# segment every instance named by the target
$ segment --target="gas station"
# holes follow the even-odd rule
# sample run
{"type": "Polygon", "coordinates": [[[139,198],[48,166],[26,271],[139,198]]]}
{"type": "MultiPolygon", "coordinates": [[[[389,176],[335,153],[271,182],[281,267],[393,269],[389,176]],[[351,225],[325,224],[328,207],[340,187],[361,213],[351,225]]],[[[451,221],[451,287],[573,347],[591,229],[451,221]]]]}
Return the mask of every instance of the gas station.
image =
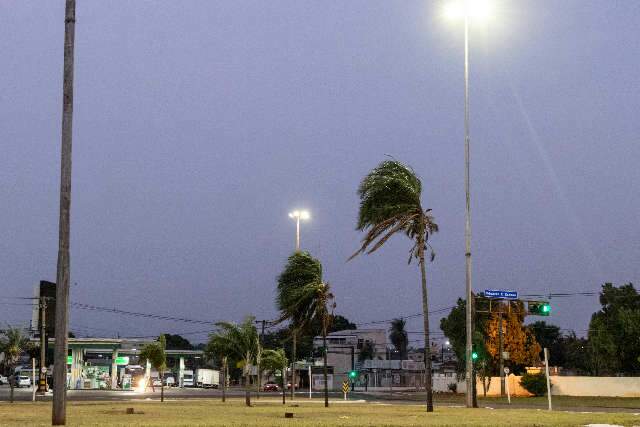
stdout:
{"type": "MultiPolygon", "coordinates": [[[[153,341],[151,340],[108,338],[68,338],[69,354],[67,358],[67,385],[69,389],[130,389],[132,385],[127,371],[134,367],[144,371],[144,377],[149,378],[151,374],[151,367],[148,362],[143,368],[137,364],[140,352],[144,345],[153,341]]],[[[166,350],[168,371],[175,375],[176,385],[182,387],[184,383],[185,370],[194,369],[203,363],[203,350],[166,350]]],[[[49,338],[49,345],[53,346],[56,338],[49,338]]]]}

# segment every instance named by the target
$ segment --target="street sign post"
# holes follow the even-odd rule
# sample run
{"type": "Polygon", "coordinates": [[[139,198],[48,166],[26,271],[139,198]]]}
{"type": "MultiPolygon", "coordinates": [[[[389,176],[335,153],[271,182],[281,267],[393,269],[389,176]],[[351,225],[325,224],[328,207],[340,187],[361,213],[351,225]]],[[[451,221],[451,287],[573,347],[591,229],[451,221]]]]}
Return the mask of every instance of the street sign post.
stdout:
{"type": "Polygon", "coordinates": [[[510,394],[509,384],[509,380],[508,376],[510,371],[511,370],[507,367],[504,368],[504,373],[505,373],[507,377],[506,386],[507,395],[509,404],[511,403],[510,394]]]}
{"type": "Polygon", "coordinates": [[[342,384],[342,389],[344,397],[344,400],[347,400],[347,394],[349,390],[350,386],[349,387],[349,382],[345,380],[342,384]]]}
{"type": "Polygon", "coordinates": [[[487,289],[484,293],[485,296],[489,298],[502,299],[514,300],[518,298],[518,295],[517,291],[509,290],[495,290],[487,289]]]}

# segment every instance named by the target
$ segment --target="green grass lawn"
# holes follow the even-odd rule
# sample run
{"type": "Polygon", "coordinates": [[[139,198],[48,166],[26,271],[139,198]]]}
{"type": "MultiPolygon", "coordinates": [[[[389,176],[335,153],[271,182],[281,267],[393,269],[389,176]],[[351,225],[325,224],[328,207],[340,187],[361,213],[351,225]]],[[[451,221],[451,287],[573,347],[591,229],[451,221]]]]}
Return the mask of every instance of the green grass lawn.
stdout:
{"type": "MultiPolygon", "coordinates": [[[[640,413],[640,397],[585,397],[563,396],[552,396],[553,407],[566,409],[591,407],[608,408],[616,408],[637,409],[640,413]]],[[[512,397],[511,401],[513,405],[522,406],[526,406],[534,408],[547,408],[547,396],[539,397],[512,397]]],[[[441,394],[434,394],[435,404],[454,405],[465,405],[465,395],[441,394]]],[[[427,401],[424,392],[417,392],[417,393],[385,395],[385,399],[389,398],[392,400],[407,400],[419,402],[427,401]]],[[[479,394],[478,401],[480,406],[490,406],[497,403],[507,405],[508,401],[506,397],[483,397],[479,394]]]]}
{"type": "MultiPolygon", "coordinates": [[[[244,406],[243,401],[233,399],[224,404],[217,400],[177,400],[161,403],[157,401],[123,402],[69,402],[67,420],[68,426],[293,426],[428,426],[441,425],[456,426],[463,425],[486,426],[576,426],[594,423],[605,423],[625,425],[640,425],[640,416],[629,413],[574,413],[524,409],[494,410],[438,407],[434,413],[428,414],[419,405],[385,405],[365,403],[334,403],[327,409],[320,403],[301,402],[299,407],[284,406],[273,401],[262,400],[250,409],[244,406]],[[284,419],[284,411],[294,412],[294,419],[284,419]],[[125,414],[126,407],[133,407],[137,413],[132,415],[125,414]]],[[[50,426],[51,403],[22,403],[0,403],[0,426],[50,426]]]]}

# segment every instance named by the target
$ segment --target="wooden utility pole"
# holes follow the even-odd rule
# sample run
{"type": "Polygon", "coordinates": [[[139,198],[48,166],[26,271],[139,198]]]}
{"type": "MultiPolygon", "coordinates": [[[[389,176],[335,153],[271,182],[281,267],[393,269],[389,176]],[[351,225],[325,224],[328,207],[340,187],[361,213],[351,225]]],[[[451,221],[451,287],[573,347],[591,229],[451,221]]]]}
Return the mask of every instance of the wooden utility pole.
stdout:
{"type": "Polygon", "coordinates": [[[70,238],[70,221],[72,145],[73,90],[75,25],[75,0],[66,0],[65,9],[65,27],[63,77],[63,102],[61,144],[61,170],[60,193],[59,230],[59,243],[57,267],[56,298],[55,343],[54,378],[54,391],[52,413],[52,425],[66,425],[66,417],[67,356],[68,350],[67,342],[68,332],[68,305],[70,270],[69,242],[70,238]]]}

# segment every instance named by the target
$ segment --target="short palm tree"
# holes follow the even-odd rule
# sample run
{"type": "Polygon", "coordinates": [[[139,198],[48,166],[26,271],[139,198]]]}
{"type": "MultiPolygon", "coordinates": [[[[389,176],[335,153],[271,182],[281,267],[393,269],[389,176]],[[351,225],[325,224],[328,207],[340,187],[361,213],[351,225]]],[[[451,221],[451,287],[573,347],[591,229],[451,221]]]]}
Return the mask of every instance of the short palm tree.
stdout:
{"type": "Polygon", "coordinates": [[[233,350],[227,347],[230,343],[224,335],[217,333],[212,333],[205,349],[205,354],[207,358],[217,360],[221,363],[221,372],[222,392],[221,394],[222,402],[226,402],[226,392],[228,369],[228,361],[229,355],[234,353],[233,350]]]}
{"type": "Polygon", "coordinates": [[[413,241],[409,254],[409,263],[414,258],[418,259],[421,275],[422,300],[424,325],[426,385],[427,397],[427,412],[433,411],[433,406],[428,307],[428,300],[426,276],[426,251],[430,251],[430,260],[434,259],[434,253],[428,242],[429,236],[439,229],[430,213],[432,209],[424,209],[421,202],[422,182],[411,168],[395,160],[386,160],[373,169],[362,181],[358,190],[360,205],[357,230],[365,232],[361,247],[350,259],[362,253],[371,253],[377,250],[395,234],[403,233],[413,241]]]}
{"type": "Polygon", "coordinates": [[[158,372],[161,385],[161,402],[164,402],[164,373],[166,370],[166,343],[164,335],[160,335],[158,341],[146,344],[142,347],[140,354],[140,361],[143,363],[149,362],[154,369],[158,372]]]}
{"type": "Polygon", "coordinates": [[[401,318],[396,318],[391,321],[391,327],[389,331],[389,337],[391,342],[399,353],[401,360],[405,360],[407,358],[408,336],[406,329],[406,321],[401,318]]]}
{"type": "Polygon", "coordinates": [[[9,369],[11,376],[13,376],[10,381],[10,402],[13,403],[14,399],[15,375],[15,366],[19,359],[21,354],[26,351],[29,344],[28,338],[24,335],[21,329],[9,327],[0,337],[0,353],[4,353],[5,357],[5,364],[9,369]]]}
{"type": "Polygon", "coordinates": [[[303,324],[310,324],[315,321],[320,322],[323,340],[323,363],[324,393],[325,407],[328,407],[327,359],[327,347],[326,338],[335,307],[334,298],[328,283],[321,282],[317,283],[310,283],[295,291],[292,296],[295,303],[290,309],[299,314],[303,324]]]}
{"type": "Polygon", "coordinates": [[[229,322],[219,322],[215,324],[219,329],[219,331],[211,335],[210,342],[217,340],[220,346],[229,352],[227,356],[232,356],[241,362],[243,366],[243,375],[245,379],[245,402],[247,406],[251,406],[249,385],[250,381],[250,366],[256,362],[256,358],[259,351],[259,337],[254,323],[255,319],[253,316],[248,316],[240,325],[229,322]]]}
{"type": "Polygon", "coordinates": [[[278,349],[276,350],[268,349],[263,352],[260,369],[265,370],[270,374],[274,374],[280,371],[281,373],[282,399],[282,403],[285,404],[286,400],[285,384],[286,371],[288,363],[284,349],[278,349]]]}
{"type": "Polygon", "coordinates": [[[317,284],[322,282],[322,267],[320,261],[311,256],[308,252],[298,251],[289,257],[284,269],[278,278],[276,302],[277,308],[280,312],[279,322],[290,320],[291,325],[292,339],[292,366],[291,399],[294,395],[296,381],[295,374],[295,364],[297,357],[297,338],[303,329],[308,326],[304,311],[304,307],[299,304],[297,292],[305,286],[309,284],[317,284]]]}

